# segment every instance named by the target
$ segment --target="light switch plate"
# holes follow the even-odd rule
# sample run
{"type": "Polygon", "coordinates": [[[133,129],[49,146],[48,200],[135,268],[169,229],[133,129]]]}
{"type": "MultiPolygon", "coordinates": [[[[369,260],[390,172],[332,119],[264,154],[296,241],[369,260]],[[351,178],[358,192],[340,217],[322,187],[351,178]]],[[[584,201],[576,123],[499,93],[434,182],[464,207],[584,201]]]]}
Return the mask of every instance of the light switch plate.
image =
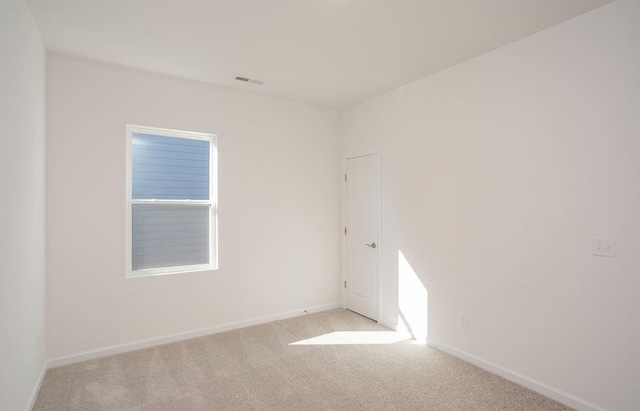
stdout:
{"type": "Polygon", "coordinates": [[[592,255],[597,256],[611,257],[616,258],[616,239],[608,239],[592,238],[592,255]]]}

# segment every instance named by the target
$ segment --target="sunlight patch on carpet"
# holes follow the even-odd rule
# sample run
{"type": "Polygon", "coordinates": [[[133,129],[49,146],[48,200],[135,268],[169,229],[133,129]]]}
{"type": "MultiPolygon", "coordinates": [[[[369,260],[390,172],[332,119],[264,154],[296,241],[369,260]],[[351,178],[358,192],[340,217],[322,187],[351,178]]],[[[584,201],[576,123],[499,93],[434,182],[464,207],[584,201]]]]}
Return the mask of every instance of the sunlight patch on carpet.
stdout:
{"type": "Polygon", "coordinates": [[[400,333],[392,331],[337,331],[331,333],[295,342],[288,345],[364,345],[387,344],[393,344],[410,339],[412,338],[404,333],[400,333]]]}

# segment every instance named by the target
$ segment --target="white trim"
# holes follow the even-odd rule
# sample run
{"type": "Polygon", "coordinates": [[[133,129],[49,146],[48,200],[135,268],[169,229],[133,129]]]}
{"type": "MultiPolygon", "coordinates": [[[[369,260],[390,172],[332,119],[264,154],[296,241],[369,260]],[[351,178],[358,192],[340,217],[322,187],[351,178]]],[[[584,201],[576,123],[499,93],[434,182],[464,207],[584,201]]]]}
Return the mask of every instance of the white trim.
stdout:
{"type": "Polygon", "coordinates": [[[50,367],[49,366],[49,361],[45,361],[42,366],[38,379],[30,395],[29,400],[26,407],[26,411],[31,411],[34,406],[43,381],[47,371],[50,367]]]}
{"type": "Polygon", "coordinates": [[[460,350],[448,345],[428,339],[426,341],[427,345],[466,361],[499,376],[566,405],[579,411],[606,411],[606,409],[541,382],[535,380],[513,371],[460,350]]]}
{"type": "Polygon", "coordinates": [[[125,230],[125,277],[130,278],[132,271],[132,218],[132,139],[133,127],[126,125],[126,143],[125,168],[125,203],[126,207],[125,230]]]}
{"type": "Polygon", "coordinates": [[[127,124],[127,129],[133,133],[147,134],[152,133],[157,136],[173,137],[189,139],[195,139],[207,141],[211,140],[216,135],[208,133],[179,130],[160,128],[151,127],[127,124]]]}
{"type": "Polygon", "coordinates": [[[344,160],[351,159],[368,156],[371,155],[380,155],[380,150],[378,149],[374,149],[366,151],[361,151],[348,154],[344,156],[344,160]]]}
{"type": "Polygon", "coordinates": [[[393,324],[393,323],[383,319],[379,319],[381,320],[378,320],[378,324],[379,324],[390,329],[394,331],[397,331],[397,324],[393,324]]]}
{"type": "MultiPolygon", "coordinates": [[[[380,149],[375,149],[352,153],[344,155],[342,163],[342,176],[346,175],[346,160],[373,155],[377,155],[377,178],[378,182],[377,233],[377,281],[378,288],[377,305],[377,316],[376,321],[379,322],[382,316],[381,307],[381,293],[380,264],[381,260],[380,256],[383,248],[381,237],[381,215],[382,201],[381,193],[382,189],[381,180],[381,158],[380,149]]],[[[346,301],[346,289],[343,284],[347,279],[346,265],[347,259],[347,250],[346,235],[342,234],[342,281],[341,285],[342,293],[342,304],[343,308],[347,308],[346,301]]],[[[346,191],[347,181],[342,178],[342,227],[347,227],[346,214],[346,196],[346,191]]]]}
{"type": "Polygon", "coordinates": [[[207,271],[211,271],[217,269],[216,265],[210,264],[204,264],[200,265],[174,266],[160,268],[132,270],[128,270],[128,279],[152,277],[157,276],[177,274],[207,271]]]}
{"type": "Polygon", "coordinates": [[[330,304],[301,309],[257,318],[238,322],[212,326],[190,331],[132,342],[79,353],[67,356],[55,358],[48,361],[48,368],[58,367],[107,356],[156,346],[223,332],[279,320],[291,318],[304,315],[310,313],[320,312],[339,308],[343,307],[341,303],[330,304]]]}
{"type": "Polygon", "coordinates": [[[211,206],[210,229],[211,236],[210,249],[210,261],[215,267],[215,269],[219,269],[218,236],[218,225],[219,207],[218,188],[219,184],[218,177],[219,152],[218,145],[218,139],[217,135],[214,135],[211,140],[210,149],[210,201],[212,202],[211,206]]]}
{"type": "Polygon", "coordinates": [[[217,135],[206,133],[131,125],[127,124],[126,129],[126,206],[126,225],[125,229],[126,257],[126,278],[140,278],[153,276],[215,270],[219,268],[218,259],[218,212],[219,208],[218,201],[218,156],[217,135]],[[196,140],[208,141],[210,145],[209,178],[209,200],[132,200],[132,137],[134,133],[147,134],[196,140]],[[209,264],[182,266],[175,266],[138,270],[132,270],[132,240],[131,236],[132,214],[132,207],[135,204],[175,204],[195,206],[200,205],[209,205],[209,224],[210,239],[209,244],[209,264]]]}
{"type": "Polygon", "coordinates": [[[195,205],[193,206],[201,205],[199,206],[205,205],[209,205],[212,203],[208,200],[166,200],[144,199],[137,200],[131,200],[131,204],[136,205],[154,204],[163,205],[195,205]]]}

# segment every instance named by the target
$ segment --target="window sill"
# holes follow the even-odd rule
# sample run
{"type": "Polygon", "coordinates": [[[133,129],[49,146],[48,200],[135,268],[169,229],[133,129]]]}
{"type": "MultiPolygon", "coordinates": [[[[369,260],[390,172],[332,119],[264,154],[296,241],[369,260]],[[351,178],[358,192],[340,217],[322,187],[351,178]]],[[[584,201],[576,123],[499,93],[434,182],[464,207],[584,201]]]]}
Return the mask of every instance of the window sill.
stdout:
{"type": "Polygon", "coordinates": [[[173,267],[132,271],[127,272],[126,278],[139,278],[168,275],[188,273],[207,271],[214,271],[218,269],[217,265],[210,264],[212,265],[185,266],[181,267],[173,267]]]}

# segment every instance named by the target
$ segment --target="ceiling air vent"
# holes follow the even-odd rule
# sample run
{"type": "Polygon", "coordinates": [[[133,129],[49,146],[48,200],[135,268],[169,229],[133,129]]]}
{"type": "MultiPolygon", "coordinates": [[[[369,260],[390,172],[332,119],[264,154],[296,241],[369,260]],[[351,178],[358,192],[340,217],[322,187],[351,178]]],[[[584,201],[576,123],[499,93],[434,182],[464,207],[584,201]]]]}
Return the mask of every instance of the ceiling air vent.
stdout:
{"type": "Polygon", "coordinates": [[[240,76],[236,76],[235,80],[246,82],[255,84],[260,85],[264,84],[264,82],[260,80],[252,79],[240,76]]]}

